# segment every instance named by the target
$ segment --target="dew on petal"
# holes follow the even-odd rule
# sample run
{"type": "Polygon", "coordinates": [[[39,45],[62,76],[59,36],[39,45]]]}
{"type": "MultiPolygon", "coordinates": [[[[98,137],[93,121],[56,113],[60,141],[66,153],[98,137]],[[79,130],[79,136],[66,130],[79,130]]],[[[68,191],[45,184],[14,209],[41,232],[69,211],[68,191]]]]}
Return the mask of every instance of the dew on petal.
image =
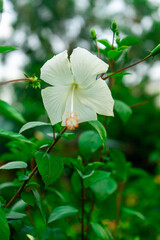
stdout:
{"type": "Polygon", "coordinates": [[[70,116],[66,118],[65,123],[66,126],[68,130],[75,130],[75,128],[77,128],[79,126],[78,121],[78,117],[77,113],[71,113],[71,115],[70,116]]]}

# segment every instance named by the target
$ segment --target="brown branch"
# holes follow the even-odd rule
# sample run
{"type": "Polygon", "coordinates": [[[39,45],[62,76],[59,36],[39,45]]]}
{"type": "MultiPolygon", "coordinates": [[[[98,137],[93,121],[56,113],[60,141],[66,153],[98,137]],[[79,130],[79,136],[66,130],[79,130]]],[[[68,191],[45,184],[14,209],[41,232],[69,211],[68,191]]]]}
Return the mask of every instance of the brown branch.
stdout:
{"type": "MultiPolygon", "coordinates": [[[[16,193],[8,203],[7,202],[6,208],[10,207],[16,198],[18,198],[24,189],[26,185],[29,181],[33,175],[34,175],[38,168],[37,164],[31,172],[30,175],[29,175],[27,180],[24,181],[22,186],[20,187],[16,193]]],[[[50,153],[55,144],[58,142],[61,137],[61,133],[62,134],[66,131],[67,127],[65,127],[55,139],[51,145],[50,146],[47,152],[48,153],[50,153]]]]}
{"type": "Polygon", "coordinates": [[[103,77],[105,78],[102,77],[103,80],[105,80],[116,74],[121,72],[136,65],[144,61],[153,55],[150,54],[143,59],[133,64],[128,66],[113,73],[108,75],[109,76],[103,77]]]}
{"type": "Polygon", "coordinates": [[[133,108],[141,106],[149,103],[149,101],[145,101],[143,102],[131,105],[130,104],[130,108],[133,108]]]}
{"type": "Polygon", "coordinates": [[[29,78],[24,78],[26,79],[19,79],[13,80],[2,82],[0,82],[0,85],[4,85],[10,83],[18,82],[25,81],[33,81],[33,80],[29,78]]]}
{"type": "Polygon", "coordinates": [[[98,51],[98,55],[101,60],[100,48],[99,50],[99,48],[97,40],[96,41],[96,46],[98,51]]]}

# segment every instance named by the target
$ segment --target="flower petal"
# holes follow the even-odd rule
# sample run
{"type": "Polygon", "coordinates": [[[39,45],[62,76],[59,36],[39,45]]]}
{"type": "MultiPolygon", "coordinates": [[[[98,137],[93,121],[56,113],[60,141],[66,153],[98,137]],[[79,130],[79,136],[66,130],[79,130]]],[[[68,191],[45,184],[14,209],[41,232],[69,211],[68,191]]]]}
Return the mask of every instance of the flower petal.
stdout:
{"type": "Polygon", "coordinates": [[[62,121],[62,116],[64,112],[65,108],[66,100],[71,90],[71,87],[65,86],[64,87],[60,86],[56,86],[54,87],[48,87],[42,90],[42,97],[44,105],[49,117],[51,122],[53,125],[61,121],[62,121]]]}
{"type": "Polygon", "coordinates": [[[91,86],[85,89],[82,89],[78,88],[78,94],[81,102],[94,110],[96,113],[108,116],[113,116],[113,109],[114,101],[112,97],[111,92],[107,85],[105,81],[99,78],[99,79],[94,82],[91,86]]]}
{"type": "Polygon", "coordinates": [[[70,58],[71,66],[72,71],[75,78],[75,82],[79,84],[79,86],[83,88],[87,87],[96,80],[96,77],[98,74],[106,72],[108,68],[108,64],[107,64],[91,53],[85,49],[79,47],[74,50],[73,51],[70,58]]]}
{"type": "MultiPolygon", "coordinates": [[[[73,106],[74,112],[73,112],[78,118],[78,123],[80,123],[93,120],[97,120],[97,116],[95,111],[94,111],[89,107],[80,102],[78,95],[77,94],[77,90],[75,90],[73,98],[73,106]]],[[[67,99],[65,110],[62,119],[62,125],[65,126],[65,121],[67,117],[71,116],[71,94],[70,94],[67,99]]]]}
{"type": "Polygon", "coordinates": [[[68,57],[67,51],[65,51],[55,56],[49,60],[42,66],[41,71],[41,79],[42,79],[46,82],[52,85],[66,85],[70,84],[74,81],[73,79],[73,75],[71,71],[70,64],[68,57]]]}

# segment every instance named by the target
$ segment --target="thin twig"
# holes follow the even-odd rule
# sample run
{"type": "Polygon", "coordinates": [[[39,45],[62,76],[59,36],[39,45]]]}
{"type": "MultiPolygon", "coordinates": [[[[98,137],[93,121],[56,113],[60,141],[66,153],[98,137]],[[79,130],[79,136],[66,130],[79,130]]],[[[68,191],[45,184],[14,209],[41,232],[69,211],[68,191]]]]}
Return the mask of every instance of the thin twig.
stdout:
{"type": "Polygon", "coordinates": [[[149,103],[149,101],[145,101],[143,102],[131,105],[130,104],[130,108],[133,108],[141,106],[149,103]]]}
{"type": "Polygon", "coordinates": [[[96,46],[98,51],[98,55],[101,60],[100,48],[99,50],[99,48],[97,40],[96,41],[96,46]]]}
{"type": "Polygon", "coordinates": [[[105,78],[102,77],[103,80],[105,80],[116,74],[121,72],[136,65],[144,61],[153,55],[150,54],[143,59],[133,64],[128,66],[113,73],[108,75],[109,76],[103,77],[105,78]]]}
{"type": "MultiPolygon", "coordinates": [[[[24,189],[26,185],[29,181],[33,175],[34,175],[38,168],[37,164],[31,172],[27,180],[24,181],[22,186],[20,187],[16,193],[8,203],[7,202],[6,208],[10,207],[16,198],[18,198],[24,189]]],[[[56,144],[61,137],[61,134],[62,134],[66,131],[67,127],[65,127],[60,133],[60,135],[57,136],[49,148],[47,152],[48,153],[50,153],[55,144],[56,144]]]]}
{"type": "Polygon", "coordinates": [[[13,80],[2,82],[0,82],[0,85],[4,85],[10,83],[18,82],[25,81],[33,81],[33,80],[29,78],[24,78],[26,79],[19,79],[13,80]]]}

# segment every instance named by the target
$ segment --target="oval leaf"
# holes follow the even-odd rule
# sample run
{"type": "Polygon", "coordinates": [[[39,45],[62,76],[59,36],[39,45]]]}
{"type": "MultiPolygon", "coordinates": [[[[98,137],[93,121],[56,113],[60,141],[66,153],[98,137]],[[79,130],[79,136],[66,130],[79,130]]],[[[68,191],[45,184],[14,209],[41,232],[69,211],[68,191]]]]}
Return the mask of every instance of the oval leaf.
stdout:
{"type": "Polygon", "coordinates": [[[92,175],[88,175],[90,176],[84,178],[84,186],[87,187],[88,187],[104,179],[107,179],[110,175],[110,173],[105,171],[102,171],[98,170],[100,171],[95,171],[92,175]]]}
{"type": "Polygon", "coordinates": [[[139,43],[140,41],[138,38],[129,36],[124,38],[120,41],[119,46],[119,47],[122,46],[131,46],[139,43]]]}
{"type": "Polygon", "coordinates": [[[0,113],[8,118],[13,119],[22,123],[26,122],[25,121],[25,120],[21,114],[20,112],[19,112],[13,107],[7,103],[1,100],[0,101],[0,113]]]}
{"type": "Polygon", "coordinates": [[[0,46],[0,53],[5,53],[11,51],[19,49],[17,47],[9,46],[0,46]]]}
{"type": "Polygon", "coordinates": [[[66,205],[68,206],[61,206],[54,209],[50,217],[49,218],[48,223],[50,223],[56,220],[61,219],[61,218],[75,215],[78,211],[79,210],[71,206],[66,205]]]}
{"type": "Polygon", "coordinates": [[[35,127],[44,126],[52,126],[51,123],[47,123],[35,121],[36,122],[29,122],[22,126],[22,127],[19,132],[20,133],[21,133],[27,130],[35,127]]]}
{"type": "Polygon", "coordinates": [[[108,52],[108,58],[113,59],[116,61],[116,59],[117,61],[120,56],[121,56],[122,52],[123,51],[111,50],[108,52]]]}
{"type": "Polygon", "coordinates": [[[20,141],[28,143],[33,144],[30,140],[26,138],[22,135],[14,132],[2,129],[0,129],[0,136],[10,138],[11,139],[20,141]]]}
{"type": "Polygon", "coordinates": [[[114,108],[115,110],[118,114],[123,123],[126,124],[126,123],[129,119],[132,113],[132,109],[125,103],[121,101],[117,100],[115,100],[114,108]]]}
{"type": "Polygon", "coordinates": [[[98,223],[91,223],[91,226],[96,235],[97,235],[98,239],[107,240],[109,240],[110,239],[107,232],[106,231],[103,226],[98,223]]]}
{"type": "Polygon", "coordinates": [[[46,186],[50,185],[51,184],[58,178],[59,178],[63,170],[63,163],[61,157],[51,154],[45,153],[40,151],[38,152],[37,152],[35,156],[38,167],[38,169],[46,186]]]}
{"type": "Polygon", "coordinates": [[[0,209],[0,236],[1,240],[9,240],[10,235],[10,231],[9,227],[5,214],[1,208],[0,209]]]}
{"type": "Polygon", "coordinates": [[[4,169],[8,170],[12,169],[27,168],[27,163],[20,161],[16,161],[14,162],[10,162],[0,167],[0,169],[4,169]]]}
{"type": "Polygon", "coordinates": [[[99,135],[105,145],[106,141],[107,135],[105,127],[104,127],[100,121],[96,120],[97,121],[91,121],[87,122],[99,133],[99,135]]]}

